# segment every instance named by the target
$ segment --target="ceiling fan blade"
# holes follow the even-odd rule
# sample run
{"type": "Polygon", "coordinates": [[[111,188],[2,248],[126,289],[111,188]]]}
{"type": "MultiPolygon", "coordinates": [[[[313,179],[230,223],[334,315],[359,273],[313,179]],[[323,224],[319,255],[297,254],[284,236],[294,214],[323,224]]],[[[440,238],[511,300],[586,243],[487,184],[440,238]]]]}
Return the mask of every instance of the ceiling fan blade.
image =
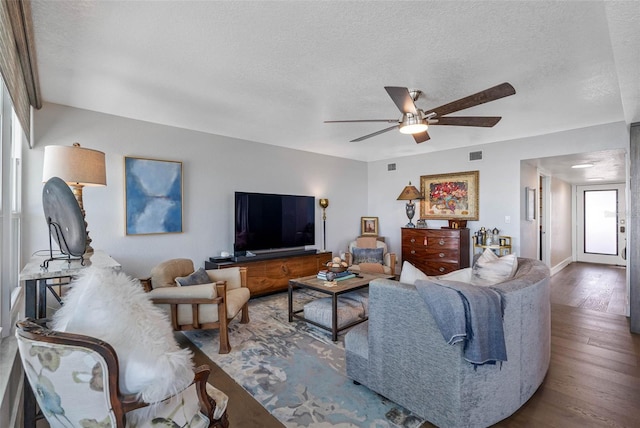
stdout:
{"type": "Polygon", "coordinates": [[[405,87],[385,87],[385,89],[394,102],[398,108],[402,113],[412,113],[413,115],[417,115],[417,110],[415,106],[414,102],[407,88],[405,87]]]}
{"type": "Polygon", "coordinates": [[[363,122],[379,122],[394,123],[398,123],[398,119],[372,119],[368,120],[332,120],[324,121],[324,123],[344,123],[363,122]]]}
{"type": "Polygon", "coordinates": [[[448,114],[469,108],[515,94],[515,90],[511,84],[505,82],[501,84],[477,93],[460,99],[436,108],[425,111],[426,113],[435,112],[439,118],[448,114]]]}
{"type": "Polygon", "coordinates": [[[394,126],[383,129],[378,131],[358,138],[350,141],[351,142],[358,142],[367,139],[398,128],[400,126],[398,125],[394,125],[394,126]]]}
{"type": "Polygon", "coordinates": [[[426,130],[424,132],[413,134],[413,136],[415,140],[418,144],[426,141],[430,139],[430,137],[426,130]]]}
{"type": "Polygon", "coordinates": [[[466,117],[459,116],[455,117],[443,117],[436,119],[433,123],[429,123],[429,125],[445,125],[462,126],[485,127],[492,127],[496,125],[501,119],[501,117],[488,117],[474,116],[466,117]]]}

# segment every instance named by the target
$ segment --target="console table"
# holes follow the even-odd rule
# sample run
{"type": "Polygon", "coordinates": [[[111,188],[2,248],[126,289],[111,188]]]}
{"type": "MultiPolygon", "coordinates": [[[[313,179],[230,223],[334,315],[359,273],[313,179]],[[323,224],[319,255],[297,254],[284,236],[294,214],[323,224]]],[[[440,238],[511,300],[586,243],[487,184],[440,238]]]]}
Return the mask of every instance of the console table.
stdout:
{"type": "Polygon", "coordinates": [[[37,319],[46,317],[46,291],[52,285],[47,282],[54,279],[70,278],[76,275],[83,269],[90,266],[120,270],[122,266],[103,251],[95,251],[89,260],[85,261],[85,266],[81,265],[80,260],[72,260],[69,262],[65,260],[54,260],[49,262],[47,270],[41,267],[42,263],[49,257],[45,255],[37,255],[33,256],[20,272],[19,281],[24,281],[25,301],[25,316],[37,319]]]}
{"type": "Polygon", "coordinates": [[[231,262],[216,263],[209,261],[205,261],[205,269],[216,269],[239,266],[247,267],[247,286],[249,289],[252,297],[288,290],[289,279],[315,275],[332,259],[332,252],[316,252],[318,253],[283,256],[265,259],[258,256],[240,261],[236,262],[230,261],[231,262]]]}
{"type": "MultiPolygon", "coordinates": [[[[19,279],[24,282],[25,302],[25,316],[37,319],[46,317],[46,294],[51,285],[48,281],[70,278],[78,274],[82,270],[90,266],[120,270],[122,266],[103,251],[95,251],[89,260],[85,260],[85,266],[81,265],[80,260],[54,260],[49,262],[47,270],[41,267],[42,263],[47,259],[48,255],[34,255],[20,272],[19,279]]],[[[23,412],[25,428],[32,428],[36,426],[36,400],[25,374],[24,383],[24,399],[23,412]]]]}

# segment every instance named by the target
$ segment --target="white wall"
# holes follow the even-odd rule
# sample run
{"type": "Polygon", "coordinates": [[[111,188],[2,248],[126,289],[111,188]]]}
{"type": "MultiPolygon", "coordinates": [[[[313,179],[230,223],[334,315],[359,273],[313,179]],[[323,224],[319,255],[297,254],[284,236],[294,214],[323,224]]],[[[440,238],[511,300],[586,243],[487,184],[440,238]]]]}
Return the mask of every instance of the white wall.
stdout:
{"type": "Polygon", "coordinates": [[[572,250],[572,233],[573,229],[572,214],[572,186],[568,183],[553,177],[551,180],[551,227],[550,254],[551,268],[561,265],[573,257],[572,250]]]}
{"type": "Polygon", "coordinates": [[[537,244],[539,233],[539,216],[537,215],[535,221],[527,221],[524,213],[526,212],[526,187],[537,189],[536,192],[537,197],[539,200],[538,172],[535,167],[526,162],[521,162],[520,182],[522,195],[520,205],[520,211],[522,214],[519,219],[520,229],[519,252],[519,256],[528,258],[539,259],[538,245],[537,244]]]}
{"type": "MultiPolygon", "coordinates": [[[[472,233],[482,226],[499,229],[501,234],[512,236],[513,251],[519,255],[522,243],[520,237],[521,221],[524,217],[524,187],[531,184],[521,183],[521,160],[578,153],[590,152],[616,148],[629,149],[629,130],[625,122],[620,122],[545,135],[445,151],[429,153],[423,155],[391,159],[368,163],[369,214],[380,217],[381,234],[386,236],[391,249],[400,256],[400,228],[407,222],[403,202],[395,200],[409,180],[419,186],[421,175],[425,175],[480,170],[479,220],[467,223],[472,233]],[[474,162],[468,161],[470,151],[483,150],[483,160],[474,162]],[[388,163],[396,163],[396,171],[387,171],[388,163]],[[505,216],[510,216],[510,223],[505,223],[505,216]]],[[[444,220],[428,221],[429,227],[438,228],[447,224],[444,220]]]]}
{"type": "MultiPolygon", "coordinates": [[[[617,148],[629,149],[629,128],[622,122],[497,143],[366,163],[331,157],[122,118],[53,104],[49,104],[35,114],[35,147],[27,152],[24,161],[24,195],[23,262],[35,251],[48,248],[48,237],[41,204],[43,147],[50,144],[69,145],[76,141],[87,147],[104,151],[107,156],[107,187],[85,189],[84,198],[88,224],[94,248],[105,250],[123,264],[125,271],[135,276],[147,275],[151,267],[162,260],[173,257],[190,257],[198,267],[210,256],[233,249],[233,192],[237,190],[311,195],[330,198],[330,205],[327,211],[327,247],[335,253],[343,251],[350,240],[360,233],[360,216],[379,216],[379,233],[386,237],[391,249],[400,257],[400,229],[407,221],[403,202],[395,200],[409,180],[419,188],[421,175],[480,170],[480,220],[467,224],[472,232],[482,226],[500,229],[501,234],[513,236],[514,253],[520,254],[520,227],[525,186],[521,182],[521,160],[617,148]],[[123,156],[133,156],[182,161],[184,176],[184,233],[170,235],[126,236],[124,232],[123,156]],[[468,162],[468,152],[483,150],[483,161],[468,162]],[[396,171],[387,171],[388,163],[396,163],[396,171]],[[510,216],[510,223],[505,223],[505,216],[510,216]]],[[[321,211],[318,207],[316,214],[316,245],[322,247],[322,228],[321,211]]],[[[447,221],[429,221],[429,227],[443,227],[447,221]]]]}
{"type": "MultiPolygon", "coordinates": [[[[49,103],[35,114],[35,147],[27,151],[24,161],[24,195],[23,264],[35,251],[48,249],[48,235],[41,202],[43,149],[47,145],[69,145],[78,141],[82,146],[106,152],[107,187],[84,188],[84,206],[93,248],[105,251],[121,263],[125,272],[138,277],[147,275],[154,265],[168,258],[185,257],[193,259],[196,266],[202,266],[206,258],[233,250],[233,191],[249,191],[306,195],[329,198],[330,204],[327,211],[327,248],[337,254],[360,232],[360,216],[367,215],[367,163],[321,155],[139,121],[49,103]],[[127,236],[124,232],[125,228],[123,165],[125,156],[131,156],[183,162],[184,200],[183,233],[127,236]]],[[[322,210],[316,206],[316,248],[322,248],[322,210]]]]}

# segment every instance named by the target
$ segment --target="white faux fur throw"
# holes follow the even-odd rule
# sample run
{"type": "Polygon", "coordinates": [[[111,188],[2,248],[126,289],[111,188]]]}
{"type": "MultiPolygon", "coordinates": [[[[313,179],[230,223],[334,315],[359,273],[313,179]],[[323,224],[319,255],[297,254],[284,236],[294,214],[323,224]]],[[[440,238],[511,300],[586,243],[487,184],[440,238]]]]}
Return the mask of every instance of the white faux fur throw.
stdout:
{"type": "Polygon", "coordinates": [[[120,390],[127,394],[134,393],[146,402],[151,403],[161,400],[187,387],[192,382],[194,375],[191,351],[180,348],[176,342],[169,320],[162,310],[150,301],[138,280],[130,278],[126,274],[109,269],[101,269],[88,267],[72,282],[71,290],[64,296],[62,308],[54,314],[52,328],[56,330],[87,335],[104,340],[114,348],[118,356],[120,371],[120,390]]]}

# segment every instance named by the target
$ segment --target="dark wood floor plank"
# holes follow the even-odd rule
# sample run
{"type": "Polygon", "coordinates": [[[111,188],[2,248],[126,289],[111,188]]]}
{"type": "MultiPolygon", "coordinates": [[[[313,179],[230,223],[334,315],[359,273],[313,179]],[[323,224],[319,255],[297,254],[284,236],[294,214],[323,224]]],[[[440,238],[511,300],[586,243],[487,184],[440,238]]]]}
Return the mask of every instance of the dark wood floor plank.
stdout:
{"type": "Polygon", "coordinates": [[[498,427],[635,427],[640,425],[640,337],[629,332],[629,321],[625,315],[626,307],[626,273],[624,268],[583,263],[573,263],[551,278],[551,329],[552,339],[550,369],[541,387],[521,409],[509,418],[497,424],[498,427]]]}
{"type": "Polygon", "coordinates": [[[636,375],[638,371],[638,367],[637,360],[627,354],[611,352],[588,344],[586,346],[581,343],[573,343],[569,340],[558,340],[554,338],[551,342],[552,349],[556,349],[566,355],[570,355],[573,360],[586,362],[595,367],[607,367],[622,373],[626,373],[630,375],[636,375]]]}

